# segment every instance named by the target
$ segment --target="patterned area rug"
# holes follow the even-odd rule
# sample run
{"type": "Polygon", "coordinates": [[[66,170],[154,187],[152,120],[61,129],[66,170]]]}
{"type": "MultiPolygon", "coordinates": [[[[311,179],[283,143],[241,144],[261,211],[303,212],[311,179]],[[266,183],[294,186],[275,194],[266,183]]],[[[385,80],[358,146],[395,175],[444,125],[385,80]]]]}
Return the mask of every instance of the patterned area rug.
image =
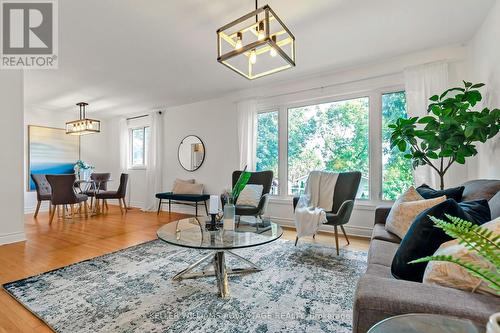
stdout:
{"type": "Polygon", "coordinates": [[[141,332],[337,332],[351,332],[353,298],[357,281],[366,268],[367,253],[343,250],[340,256],[336,256],[334,248],[305,244],[294,247],[292,242],[280,240],[264,246],[234,251],[259,265],[265,271],[241,276],[229,276],[230,298],[225,300],[218,298],[215,279],[211,277],[177,282],[170,279],[179,271],[202,256],[205,252],[171,246],[159,240],[153,241],[32,277],[4,285],[5,290],[57,332],[141,332]]]}

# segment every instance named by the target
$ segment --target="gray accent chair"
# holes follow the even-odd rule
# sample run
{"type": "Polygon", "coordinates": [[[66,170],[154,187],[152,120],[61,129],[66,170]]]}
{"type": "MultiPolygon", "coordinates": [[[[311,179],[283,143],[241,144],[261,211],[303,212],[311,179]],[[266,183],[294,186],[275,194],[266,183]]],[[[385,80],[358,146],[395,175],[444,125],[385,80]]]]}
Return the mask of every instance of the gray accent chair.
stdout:
{"type": "Polygon", "coordinates": [[[92,186],[88,190],[83,193],[89,197],[90,197],[90,206],[92,209],[93,203],[93,199],[97,193],[104,191],[107,191],[107,184],[111,177],[111,173],[92,173],[90,177],[91,180],[95,182],[96,183],[92,183],[92,186]]]}
{"type": "MultiPolygon", "coordinates": [[[[387,206],[376,207],[375,216],[375,222],[368,254],[368,269],[358,282],[354,303],[353,314],[353,333],[365,333],[376,323],[386,318],[398,315],[413,313],[432,313],[469,319],[481,327],[485,326],[490,315],[500,310],[500,298],[492,296],[468,292],[456,289],[410,281],[395,279],[391,273],[391,267],[392,261],[401,241],[397,236],[385,230],[385,222],[391,207],[387,206]]],[[[500,216],[500,180],[486,180],[475,180],[464,183],[463,201],[486,199],[490,207],[492,220],[500,216]]]]}
{"type": "Polygon", "coordinates": [[[76,180],[75,174],[65,174],[63,175],[46,175],[46,178],[52,189],[51,202],[53,206],[51,211],[49,224],[52,223],[56,210],[58,207],[62,206],[63,211],[62,215],[64,219],[66,215],[66,206],[70,204],[71,210],[71,217],[74,218],[75,214],[75,209],[74,205],[84,204],[84,208],[85,216],[88,217],[88,210],[87,203],[88,197],[83,194],[77,194],[74,189],[74,184],[76,180]]]}
{"type": "MultiPolygon", "coordinates": [[[[263,186],[263,190],[261,198],[258,207],[249,206],[245,205],[237,205],[235,202],[235,214],[241,216],[255,216],[262,217],[267,207],[268,202],[273,179],[273,171],[261,171],[259,172],[252,172],[247,184],[254,184],[263,186]]],[[[232,187],[236,184],[242,172],[243,171],[234,171],[232,175],[232,187]]]]}
{"type": "MultiPolygon", "coordinates": [[[[352,213],[361,178],[361,172],[357,171],[345,172],[339,174],[335,187],[334,193],[332,210],[326,213],[327,223],[324,224],[334,226],[334,229],[337,255],[339,254],[338,231],[338,227],[340,227],[345,237],[348,245],[350,243],[344,228],[344,225],[348,223],[352,213]]],[[[293,197],[293,206],[295,210],[300,197],[293,197]]],[[[296,237],[295,246],[298,241],[298,237],[296,237]]]]}
{"type": "Polygon", "coordinates": [[[46,178],[46,174],[30,174],[31,178],[34,182],[37,196],[37,204],[34,215],[34,218],[37,218],[42,201],[49,201],[49,215],[51,214],[52,206],[50,203],[52,192],[51,187],[46,178]]]}
{"type": "Polygon", "coordinates": [[[100,207],[99,201],[101,198],[103,202],[102,207],[105,205],[105,201],[111,199],[115,199],[119,201],[119,205],[121,213],[127,213],[128,208],[125,200],[128,181],[129,175],[124,173],[122,173],[120,177],[120,183],[118,189],[115,191],[108,191],[100,192],[96,194],[96,203],[97,207],[100,207]]]}

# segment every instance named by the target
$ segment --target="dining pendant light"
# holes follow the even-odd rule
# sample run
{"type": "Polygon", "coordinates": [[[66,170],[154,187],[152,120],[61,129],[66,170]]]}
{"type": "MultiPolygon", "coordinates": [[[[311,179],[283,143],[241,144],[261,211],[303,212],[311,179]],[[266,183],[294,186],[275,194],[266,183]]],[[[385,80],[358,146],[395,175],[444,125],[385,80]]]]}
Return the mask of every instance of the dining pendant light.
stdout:
{"type": "Polygon", "coordinates": [[[75,105],[79,106],[79,119],[74,121],[66,122],[66,134],[73,135],[84,135],[88,134],[99,133],[101,128],[99,120],[92,119],[86,118],[86,107],[89,104],[85,102],[80,102],[75,105]]]}

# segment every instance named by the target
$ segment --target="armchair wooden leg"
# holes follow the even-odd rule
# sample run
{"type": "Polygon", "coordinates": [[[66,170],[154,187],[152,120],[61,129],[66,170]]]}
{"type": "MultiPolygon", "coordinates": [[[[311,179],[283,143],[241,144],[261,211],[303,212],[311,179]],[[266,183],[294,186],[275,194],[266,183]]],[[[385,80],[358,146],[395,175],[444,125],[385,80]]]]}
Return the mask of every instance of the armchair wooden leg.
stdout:
{"type": "MultiPolygon", "coordinates": [[[[57,209],[58,211],[59,210],[58,206],[56,210],[56,207],[55,205],[53,208],[52,206],[52,211],[51,212],[49,221],[49,225],[52,224],[53,218],[54,220],[54,216],[55,214],[57,209]]],[[[52,205],[50,202],[51,207],[52,205]]]]}
{"type": "Polygon", "coordinates": [[[295,241],[295,246],[296,246],[299,238],[298,237],[297,235],[295,241]]]}
{"type": "Polygon", "coordinates": [[[348,246],[350,243],[344,228],[345,227],[341,226],[341,229],[346,239],[348,246]]]}
{"type": "Polygon", "coordinates": [[[52,207],[53,209],[51,202],[49,202],[49,217],[52,213],[52,207]]]}
{"type": "Polygon", "coordinates": [[[34,214],[34,218],[37,218],[37,214],[38,215],[41,204],[41,201],[38,201],[37,204],[36,209],[34,214]]]}
{"type": "Polygon", "coordinates": [[[339,254],[339,250],[338,235],[338,230],[337,226],[334,226],[335,236],[336,250],[338,256],[339,254]]]}
{"type": "Polygon", "coordinates": [[[107,200],[104,200],[104,204],[107,212],[109,210],[109,206],[108,205],[107,200]]]}

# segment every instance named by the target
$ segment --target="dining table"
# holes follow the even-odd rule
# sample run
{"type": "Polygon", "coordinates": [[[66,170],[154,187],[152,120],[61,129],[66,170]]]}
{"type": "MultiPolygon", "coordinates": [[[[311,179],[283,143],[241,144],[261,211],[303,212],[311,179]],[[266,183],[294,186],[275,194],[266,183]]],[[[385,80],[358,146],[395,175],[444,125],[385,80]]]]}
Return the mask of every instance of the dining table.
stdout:
{"type": "MultiPolygon", "coordinates": [[[[104,180],[84,179],[80,179],[75,181],[75,189],[77,189],[79,194],[93,193],[93,197],[96,198],[96,196],[101,190],[102,184],[112,181],[112,179],[104,180]]],[[[96,199],[95,204],[91,204],[91,208],[90,215],[95,216],[101,214],[102,212],[100,208],[96,199]]]]}

